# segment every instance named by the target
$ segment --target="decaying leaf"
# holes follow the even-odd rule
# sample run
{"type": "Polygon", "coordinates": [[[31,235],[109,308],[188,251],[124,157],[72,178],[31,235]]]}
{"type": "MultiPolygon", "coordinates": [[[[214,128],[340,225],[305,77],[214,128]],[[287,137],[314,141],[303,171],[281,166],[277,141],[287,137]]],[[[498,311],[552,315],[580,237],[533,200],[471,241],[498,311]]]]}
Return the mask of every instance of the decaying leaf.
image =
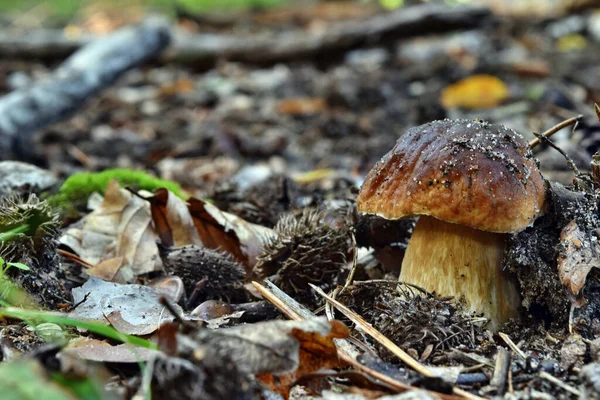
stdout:
{"type": "Polygon", "coordinates": [[[322,332],[313,332],[297,328],[293,329],[289,335],[299,341],[299,358],[298,365],[296,369],[285,374],[260,374],[258,377],[267,387],[287,398],[290,390],[290,386],[301,377],[321,369],[325,369],[341,367],[343,364],[337,357],[337,351],[332,338],[343,338],[348,336],[348,329],[341,323],[337,321],[330,321],[331,331],[326,337],[322,332]]]}
{"type": "Polygon", "coordinates": [[[223,212],[211,204],[194,198],[188,199],[187,204],[183,201],[164,189],[158,189],[154,196],[148,199],[150,201],[153,219],[162,244],[168,247],[177,247],[187,245],[201,245],[211,249],[218,249],[232,255],[237,261],[250,268],[256,263],[256,258],[261,250],[264,241],[273,234],[271,229],[250,223],[232,214],[223,212]]]}
{"type": "Polygon", "coordinates": [[[87,321],[96,321],[107,325],[111,325],[120,332],[128,334],[143,335],[151,333],[158,329],[162,323],[174,321],[173,316],[165,310],[164,306],[159,302],[160,294],[150,287],[130,284],[124,285],[102,281],[92,276],[82,287],[73,289],[74,304],[79,304],[71,313],[71,318],[87,321]]]}
{"type": "Polygon", "coordinates": [[[151,206],[152,217],[162,245],[169,247],[177,247],[185,245],[202,245],[202,242],[191,217],[186,203],[171,192],[166,189],[159,189],[154,192],[154,196],[149,199],[151,206]]]}
{"type": "MultiPolygon", "coordinates": [[[[201,329],[192,335],[177,334],[176,339],[178,357],[158,357],[157,362],[158,368],[171,370],[169,374],[161,372],[164,376],[154,375],[161,393],[177,394],[181,398],[234,398],[223,396],[223,392],[231,396],[231,390],[242,390],[231,386],[231,382],[247,382],[248,377],[259,374],[260,379],[266,384],[284,395],[289,392],[288,384],[293,382],[302,375],[323,368],[340,366],[333,338],[346,338],[349,334],[348,328],[339,321],[329,321],[316,319],[301,321],[272,321],[215,330],[201,329]],[[182,382],[179,386],[167,383],[167,376],[171,382],[182,382]],[[208,378],[214,379],[214,385],[207,383],[208,378]],[[221,387],[224,377],[229,383],[221,387]],[[198,397],[189,397],[189,393],[195,393],[198,397]]],[[[173,344],[168,344],[172,354],[173,344]]]]}
{"type": "Polygon", "coordinates": [[[452,108],[483,109],[497,106],[510,95],[507,87],[503,81],[496,77],[490,75],[480,74],[474,75],[459,81],[445,88],[442,93],[441,98],[442,105],[447,109],[452,108]]]}
{"type": "Polygon", "coordinates": [[[600,268],[600,245],[597,238],[590,233],[584,232],[578,225],[574,219],[561,231],[560,240],[562,247],[558,259],[558,270],[560,280],[573,295],[578,295],[585,283],[588,274],[592,268],[600,268]]]}
{"type": "Polygon", "coordinates": [[[130,344],[111,345],[105,341],[86,337],[82,337],[74,340],[68,344],[65,348],[61,350],[61,355],[66,355],[73,356],[80,359],[99,362],[128,363],[137,363],[149,360],[151,357],[156,356],[159,352],[155,350],[133,346],[130,344]]]}
{"type": "Polygon", "coordinates": [[[273,230],[262,226],[250,223],[234,215],[222,211],[213,205],[204,201],[195,199],[188,200],[190,212],[197,230],[201,238],[203,245],[209,248],[217,248],[227,252],[247,267],[252,268],[256,263],[257,257],[261,253],[264,242],[274,236],[273,230]]]}
{"type": "Polygon", "coordinates": [[[114,258],[124,257],[121,269],[127,269],[132,276],[159,270],[163,267],[156,244],[158,237],[152,223],[152,217],[149,203],[126,190],[121,189],[117,181],[111,181],[107,187],[104,199],[98,208],[84,218],[82,226],[70,228],[61,238],[60,242],[70,247],[83,259],[94,264],[114,258]]]}
{"type": "Polygon", "coordinates": [[[297,115],[304,115],[313,114],[321,112],[326,108],[326,104],[323,98],[289,98],[279,101],[276,108],[278,112],[282,114],[297,115]]]}

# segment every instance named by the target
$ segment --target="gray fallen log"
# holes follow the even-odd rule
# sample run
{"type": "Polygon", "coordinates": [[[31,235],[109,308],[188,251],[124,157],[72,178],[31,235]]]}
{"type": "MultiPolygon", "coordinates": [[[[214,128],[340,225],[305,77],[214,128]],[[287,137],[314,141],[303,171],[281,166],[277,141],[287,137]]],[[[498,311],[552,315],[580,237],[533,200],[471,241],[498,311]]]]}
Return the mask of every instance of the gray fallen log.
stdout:
{"type": "Polygon", "coordinates": [[[26,157],[26,147],[33,134],[41,128],[70,116],[82,106],[86,99],[111,84],[125,72],[158,55],[170,43],[170,32],[167,25],[158,20],[149,20],[139,26],[124,28],[105,38],[93,41],[76,52],[55,70],[49,78],[30,87],[14,91],[0,99],[0,158],[4,159],[15,156],[26,157]]]}

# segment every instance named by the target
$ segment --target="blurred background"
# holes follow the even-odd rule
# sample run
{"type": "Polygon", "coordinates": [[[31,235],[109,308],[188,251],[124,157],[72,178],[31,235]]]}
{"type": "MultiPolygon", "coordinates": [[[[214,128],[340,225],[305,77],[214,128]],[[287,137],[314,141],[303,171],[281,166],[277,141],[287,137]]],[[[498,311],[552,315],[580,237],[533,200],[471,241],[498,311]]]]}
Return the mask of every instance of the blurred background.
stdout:
{"type": "MultiPolygon", "coordinates": [[[[406,128],[443,118],[480,118],[510,126],[529,139],[566,119],[582,114],[576,130],[568,126],[552,138],[582,171],[587,169],[592,156],[600,147],[600,130],[593,106],[600,98],[600,10],[598,2],[589,0],[540,1],[458,0],[436,1],[389,0],[337,1],[245,0],[25,1],[1,1],[0,11],[0,93],[5,95],[57,80],[56,69],[74,52],[121,29],[156,17],[169,26],[170,45],[143,65],[128,71],[116,81],[78,103],[76,109],[38,127],[16,153],[6,157],[23,159],[43,166],[64,177],[76,171],[121,167],[150,169],[162,177],[177,180],[200,196],[214,195],[226,181],[241,184],[273,174],[291,174],[301,180],[340,176],[357,185],[373,164],[388,151],[406,128]]],[[[570,182],[573,173],[562,155],[541,145],[536,150],[544,170],[555,179],[570,182]]]]}

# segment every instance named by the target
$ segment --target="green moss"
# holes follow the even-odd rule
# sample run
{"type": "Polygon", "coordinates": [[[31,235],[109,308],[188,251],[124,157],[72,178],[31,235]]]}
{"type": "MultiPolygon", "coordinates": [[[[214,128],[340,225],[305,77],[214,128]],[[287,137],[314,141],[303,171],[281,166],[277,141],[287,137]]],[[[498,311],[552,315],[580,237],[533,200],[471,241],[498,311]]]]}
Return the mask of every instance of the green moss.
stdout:
{"type": "Polygon", "coordinates": [[[156,178],[144,172],[125,169],[109,169],[104,171],[95,173],[85,172],[73,174],[65,181],[56,195],[52,196],[48,199],[51,204],[64,208],[75,207],[85,203],[90,195],[95,192],[103,194],[109,182],[116,178],[122,187],[129,186],[139,190],[145,190],[152,191],[158,188],[166,188],[177,196],[183,199],[189,197],[176,182],[156,178]]]}

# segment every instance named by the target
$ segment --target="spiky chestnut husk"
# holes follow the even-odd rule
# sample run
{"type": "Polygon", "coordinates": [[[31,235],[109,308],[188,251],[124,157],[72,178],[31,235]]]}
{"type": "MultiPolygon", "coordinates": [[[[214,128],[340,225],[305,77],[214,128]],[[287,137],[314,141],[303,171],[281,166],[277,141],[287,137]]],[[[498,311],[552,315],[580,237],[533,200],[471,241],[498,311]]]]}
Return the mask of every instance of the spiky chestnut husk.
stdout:
{"type": "Polygon", "coordinates": [[[300,216],[286,215],[278,222],[275,228],[276,235],[273,239],[266,243],[254,269],[254,274],[260,279],[269,278],[284,291],[303,303],[313,306],[322,303],[322,299],[314,293],[308,284],[312,283],[327,291],[335,286],[339,281],[343,274],[350,248],[350,238],[348,229],[344,227],[333,228],[324,222],[324,215],[320,212],[311,210],[305,211],[300,216]]]}
{"type": "MultiPolygon", "coordinates": [[[[432,355],[460,346],[472,349],[482,345],[487,339],[485,333],[487,319],[477,318],[465,309],[462,303],[455,301],[451,298],[439,298],[423,290],[395,281],[367,281],[352,285],[340,296],[339,300],[364,318],[388,338],[405,350],[414,349],[420,357],[431,346],[432,355]]],[[[383,346],[376,345],[382,358],[392,362],[398,359],[383,346]]]]}
{"type": "Polygon", "coordinates": [[[194,301],[186,306],[192,308],[207,300],[225,300],[229,302],[242,302],[248,299],[243,287],[245,276],[245,269],[230,256],[220,251],[193,245],[186,245],[180,247],[168,248],[161,247],[161,255],[166,271],[170,274],[175,275],[182,279],[188,299],[192,294],[197,284],[203,280],[202,287],[194,301]]]}
{"type": "Polygon", "coordinates": [[[24,197],[13,195],[6,196],[0,199],[0,255],[6,262],[22,262],[30,267],[30,271],[25,272],[11,267],[7,273],[17,285],[23,288],[41,305],[50,309],[57,309],[59,305],[70,302],[70,297],[64,286],[65,275],[60,266],[56,251],[59,224],[57,215],[49,204],[45,201],[40,200],[32,194],[24,197]]]}

